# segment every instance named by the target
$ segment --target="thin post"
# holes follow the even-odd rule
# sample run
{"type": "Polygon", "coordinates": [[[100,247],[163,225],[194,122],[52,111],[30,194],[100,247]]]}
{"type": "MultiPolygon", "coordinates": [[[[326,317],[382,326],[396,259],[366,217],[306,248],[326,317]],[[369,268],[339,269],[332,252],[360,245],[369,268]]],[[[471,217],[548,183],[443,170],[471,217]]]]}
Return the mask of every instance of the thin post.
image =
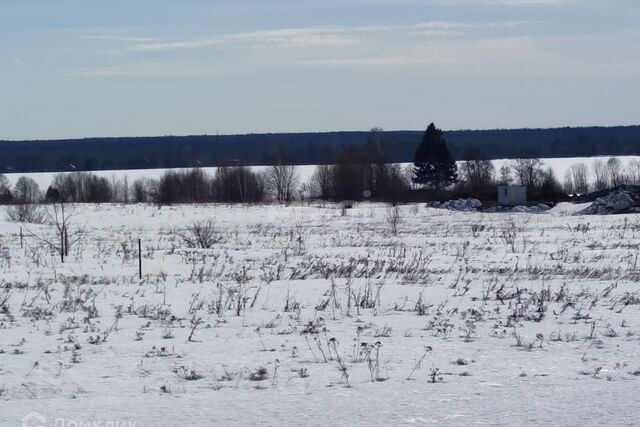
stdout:
{"type": "Polygon", "coordinates": [[[21,225],[20,230],[20,244],[22,250],[23,247],[23,229],[21,225]]]}
{"type": "Polygon", "coordinates": [[[65,255],[64,248],[64,232],[60,233],[60,250],[61,262],[64,263],[64,253],[65,255]]]}
{"type": "Polygon", "coordinates": [[[138,252],[139,270],[139,278],[141,281],[142,277],[142,266],[141,247],[141,239],[138,239],[138,252]]]}

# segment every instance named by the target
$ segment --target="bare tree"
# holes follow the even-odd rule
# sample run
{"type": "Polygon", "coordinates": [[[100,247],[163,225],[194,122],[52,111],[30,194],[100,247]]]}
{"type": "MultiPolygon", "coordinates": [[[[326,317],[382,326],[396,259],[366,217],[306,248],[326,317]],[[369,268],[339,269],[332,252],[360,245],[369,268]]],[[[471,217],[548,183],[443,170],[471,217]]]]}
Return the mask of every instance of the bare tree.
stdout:
{"type": "Polygon", "coordinates": [[[495,168],[492,161],[487,159],[483,151],[480,148],[474,147],[467,150],[465,154],[466,160],[462,164],[460,169],[461,175],[461,179],[467,183],[470,187],[474,188],[485,187],[494,183],[495,168]]]}
{"type": "Polygon", "coordinates": [[[592,168],[595,180],[594,185],[596,191],[603,190],[609,188],[609,176],[607,168],[605,164],[602,160],[595,160],[593,163],[592,168]]]}
{"type": "Polygon", "coordinates": [[[110,185],[112,198],[114,202],[122,203],[126,204],[130,202],[130,190],[128,181],[128,177],[125,175],[123,179],[119,179],[114,176],[112,177],[110,185]]]}
{"type": "Polygon", "coordinates": [[[572,170],[566,170],[563,185],[563,191],[567,194],[572,194],[576,193],[573,178],[571,171],[572,170]]]}
{"type": "Polygon", "coordinates": [[[32,204],[39,203],[42,198],[42,194],[37,183],[34,179],[29,177],[21,176],[16,183],[14,189],[14,198],[17,204],[32,204]]]}
{"type": "Polygon", "coordinates": [[[9,181],[5,175],[1,174],[0,175],[0,203],[6,203],[11,201],[13,197],[11,190],[10,182],[9,181]]]}
{"type": "Polygon", "coordinates": [[[69,203],[104,203],[113,201],[118,198],[118,185],[115,179],[110,182],[107,178],[98,176],[92,173],[86,172],[75,172],[71,173],[60,173],[56,174],[50,187],[51,191],[56,190],[60,200],[69,203]]]}
{"type": "Polygon", "coordinates": [[[296,166],[292,165],[279,164],[270,166],[265,170],[265,184],[277,201],[288,202],[292,200],[298,183],[298,175],[296,166]]]}
{"type": "Polygon", "coordinates": [[[322,199],[327,199],[333,197],[332,187],[333,179],[333,167],[329,165],[317,165],[310,180],[309,187],[314,196],[319,197],[322,199]]]}
{"type": "Polygon", "coordinates": [[[362,197],[365,190],[369,190],[365,186],[365,181],[363,177],[361,147],[347,147],[338,155],[337,164],[333,165],[333,174],[332,172],[333,182],[332,187],[335,199],[340,201],[347,200],[356,200],[362,197]]]}
{"type": "Polygon", "coordinates": [[[212,184],[214,199],[221,202],[257,202],[263,199],[265,185],[261,174],[256,174],[247,167],[243,166],[226,166],[222,167],[218,167],[212,184]]]}
{"type": "Polygon", "coordinates": [[[214,180],[209,177],[204,171],[199,168],[191,168],[193,169],[175,171],[173,170],[167,171],[160,177],[155,194],[155,202],[163,205],[177,203],[204,203],[212,201],[214,193],[213,190],[214,180]]]}
{"type": "Polygon", "coordinates": [[[37,183],[32,178],[23,176],[18,179],[15,185],[13,193],[13,200],[16,204],[6,209],[7,217],[12,221],[31,223],[42,223],[44,219],[44,214],[41,207],[37,204],[42,200],[42,194],[37,183]]]}
{"type": "Polygon", "coordinates": [[[122,183],[122,201],[127,204],[130,203],[130,189],[128,177],[125,174],[125,176],[122,183]]]}
{"type": "Polygon", "coordinates": [[[384,199],[393,203],[400,201],[410,188],[409,185],[410,180],[407,179],[400,165],[396,164],[389,164],[385,169],[385,185],[382,192],[378,190],[380,197],[381,195],[384,199]]]}
{"type": "Polygon", "coordinates": [[[60,253],[62,262],[64,262],[64,258],[68,256],[70,247],[77,242],[80,238],[82,231],[78,229],[72,231],[73,223],[73,219],[76,215],[76,210],[74,205],[68,205],[64,203],[54,203],[52,206],[47,208],[45,212],[48,218],[48,222],[54,226],[60,242],[59,253],[60,253]]]}
{"type": "Polygon", "coordinates": [[[640,161],[636,160],[637,159],[632,159],[629,163],[627,167],[627,174],[630,184],[636,185],[640,185],[640,161]]]}
{"type": "Polygon", "coordinates": [[[158,186],[158,182],[154,180],[147,178],[139,178],[134,181],[132,185],[131,192],[132,199],[136,203],[146,203],[152,201],[155,197],[156,192],[158,186]]]}
{"type": "Polygon", "coordinates": [[[40,224],[44,222],[44,212],[41,206],[37,204],[18,204],[6,207],[6,213],[9,220],[15,222],[19,222],[36,224],[40,224]]]}
{"type": "Polygon", "coordinates": [[[615,157],[611,157],[607,162],[606,166],[609,174],[609,179],[611,186],[616,187],[623,184],[624,178],[622,171],[622,165],[619,159],[615,157]]]}
{"type": "Polygon", "coordinates": [[[511,170],[511,168],[507,165],[503,165],[500,169],[500,173],[498,181],[500,185],[508,185],[512,183],[513,181],[511,170]]]}
{"type": "Polygon", "coordinates": [[[583,194],[588,193],[589,189],[588,172],[588,167],[583,163],[579,163],[571,166],[569,170],[571,177],[573,188],[573,193],[583,194]]]}
{"type": "Polygon", "coordinates": [[[541,171],[540,179],[538,188],[542,196],[547,199],[554,198],[558,193],[562,191],[562,187],[556,178],[554,172],[550,167],[541,171]]]}
{"type": "Polygon", "coordinates": [[[65,259],[68,256],[70,247],[80,239],[83,233],[82,229],[74,227],[74,222],[73,220],[77,213],[74,205],[63,203],[55,203],[45,209],[45,214],[46,222],[53,226],[55,230],[55,239],[50,239],[45,236],[41,236],[27,229],[28,233],[35,238],[59,253],[62,263],[65,259]]]}
{"type": "Polygon", "coordinates": [[[539,185],[543,174],[542,163],[539,158],[521,158],[513,161],[512,168],[519,184],[531,188],[533,188],[539,185]]]}

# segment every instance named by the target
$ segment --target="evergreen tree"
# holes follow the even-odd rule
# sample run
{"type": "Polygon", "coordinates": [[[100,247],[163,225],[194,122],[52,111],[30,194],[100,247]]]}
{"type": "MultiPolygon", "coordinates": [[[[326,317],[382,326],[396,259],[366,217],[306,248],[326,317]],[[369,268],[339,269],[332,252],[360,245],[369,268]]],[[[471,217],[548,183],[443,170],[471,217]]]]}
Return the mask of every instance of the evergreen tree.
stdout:
{"type": "Polygon", "coordinates": [[[45,201],[52,203],[57,203],[61,201],[62,199],[60,191],[56,188],[49,186],[46,192],[45,199],[45,201]]]}
{"type": "Polygon", "coordinates": [[[447,146],[447,142],[443,136],[443,132],[431,123],[423,135],[422,141],[415,154],[413,183],[424,185],[437,190],[441,190],[457,181],[457,166],[447,146]]]}

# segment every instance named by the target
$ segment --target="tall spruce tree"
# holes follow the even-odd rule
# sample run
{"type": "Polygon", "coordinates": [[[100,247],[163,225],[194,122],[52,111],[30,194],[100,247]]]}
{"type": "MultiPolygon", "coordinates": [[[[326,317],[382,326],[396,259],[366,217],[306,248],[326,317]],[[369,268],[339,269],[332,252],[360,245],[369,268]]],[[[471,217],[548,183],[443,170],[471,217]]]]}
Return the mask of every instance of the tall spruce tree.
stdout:
{"type": "Polygon", "coordinates": [[[443,132],[431,123],[423,135],[422,141],[416,152],[414,162],[414,171],[413,182],[417,184],[423,185],[437,190],[441,190],[457,181],[457,166],[447,146],[447,142],[443,136],[443,132]]]}

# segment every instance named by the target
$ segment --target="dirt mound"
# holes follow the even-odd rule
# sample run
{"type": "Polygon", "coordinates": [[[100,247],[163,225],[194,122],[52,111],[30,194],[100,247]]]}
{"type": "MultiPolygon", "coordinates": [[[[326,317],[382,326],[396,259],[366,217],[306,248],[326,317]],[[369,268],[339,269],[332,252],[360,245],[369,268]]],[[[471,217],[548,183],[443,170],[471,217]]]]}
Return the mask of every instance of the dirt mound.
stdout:
{"type": "Polygon", "coordinates": [[[631,212],[637,210],[638,204],[638,195],[624,189],[617,189],[601,197],[596,198],[590,206],[578,213],[581,214],[611,214],[631,212]]]}
{"type": "Polygon", "coordinates": [[[470,198],[468,199],[449,200],[443,203],[439,202],[435,202],[427,204],[427,208],[428,207],[453,210],[458,211],[477,211],[482,208],[482,204],[479,200],[470,198]]]}
{"type": "Polygon", "coordinates": [[[516,206],[512,207],[504,206],[498,206],[486,209],[482,212],[491,213],[544,213],[551,209],[548,205],[544,204],[537,204],[539,205],[525,206],[516,206]]]}

